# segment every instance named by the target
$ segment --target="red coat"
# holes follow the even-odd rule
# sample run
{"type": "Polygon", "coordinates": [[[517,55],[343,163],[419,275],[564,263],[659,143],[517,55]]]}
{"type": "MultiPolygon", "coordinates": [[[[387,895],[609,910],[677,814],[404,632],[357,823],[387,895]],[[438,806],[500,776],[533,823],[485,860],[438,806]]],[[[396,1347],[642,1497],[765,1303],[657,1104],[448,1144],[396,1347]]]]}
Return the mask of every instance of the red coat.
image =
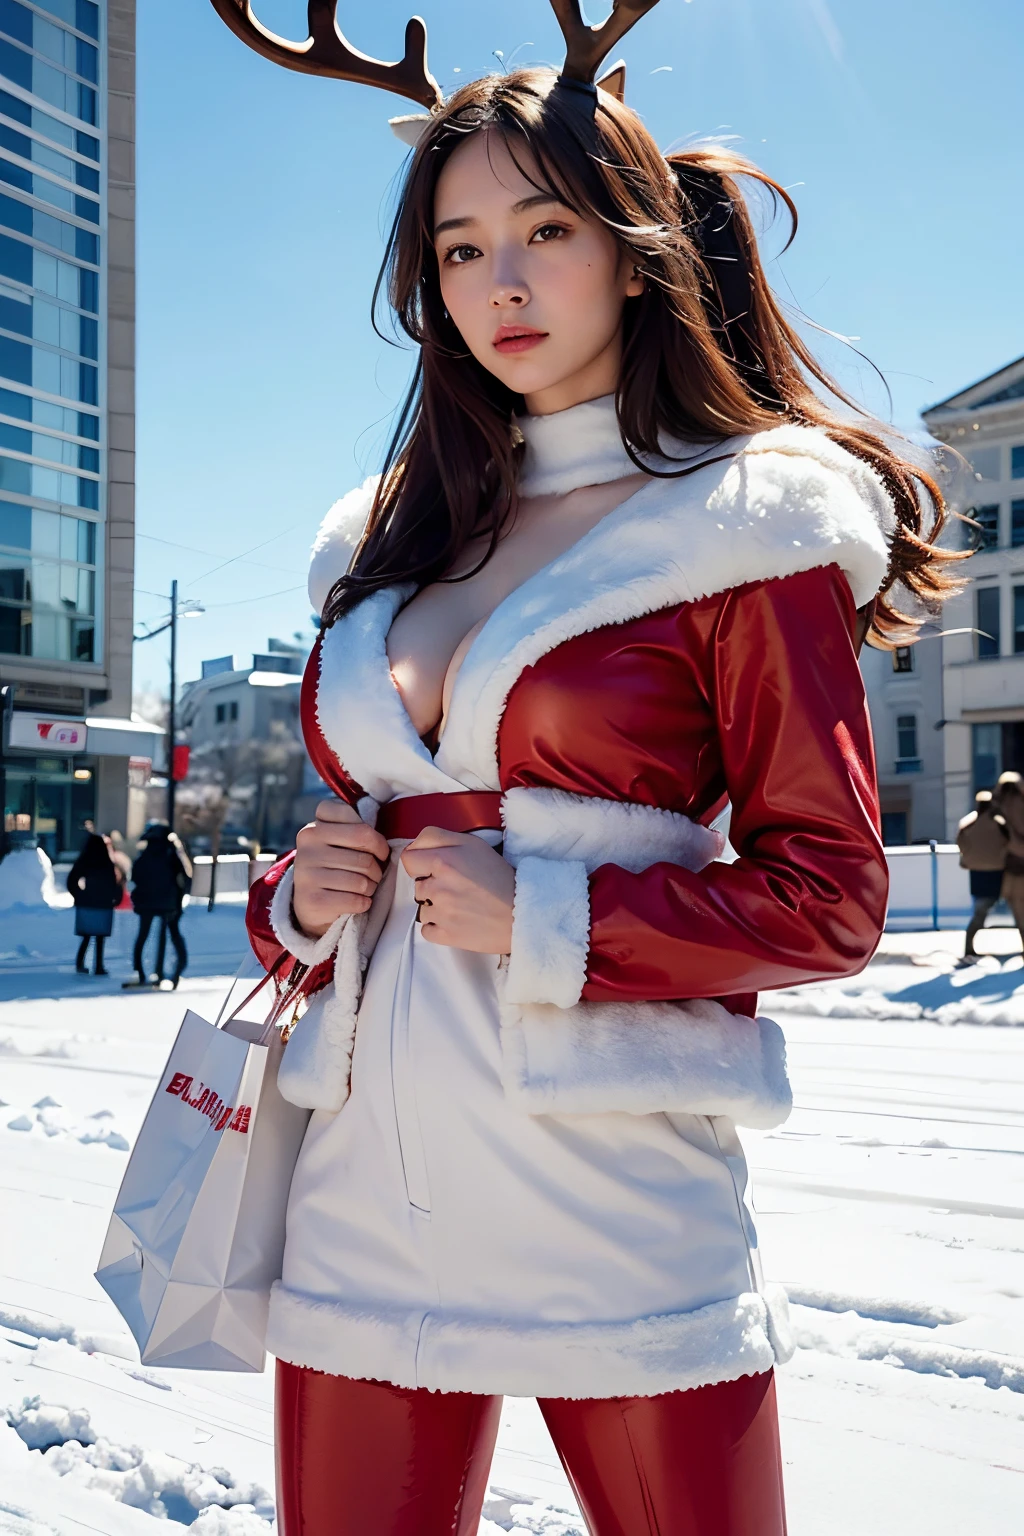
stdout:
{"type": "MultiPolygon", "coordinates": [[[[585,1000],[665,999],[731,996],[731,1011],[752,1013],[755,991],[857,973],[874,952],[884,922],[888,874],[879,835],[874,756],[864,691],[853,642],[857,616],[848,583],[835,565],[742,587],[571,638],[522,672],[509,694],[498,730],[500,787],[547,787],[678,811],[706,825],[730,798],[733,808],[730,839],[740,859],[695,872],[660,862],[635,875],[608,863],[589,878],[592,923],[585,1000]]],[[[311,656],[303,688],[303,728],[312,763],[335,794],[354,805],[364,790],[349,779],[324,739],[314,710],[320,647],[311,656]]],[[[253,887],[247,920],[255,951],[266,966],[282,952],[269,920],[270,899],[291,855],[253,887]]],[[[331,971],[325,963],[309,978],[312,989],[325,983],[331,971]]]]}

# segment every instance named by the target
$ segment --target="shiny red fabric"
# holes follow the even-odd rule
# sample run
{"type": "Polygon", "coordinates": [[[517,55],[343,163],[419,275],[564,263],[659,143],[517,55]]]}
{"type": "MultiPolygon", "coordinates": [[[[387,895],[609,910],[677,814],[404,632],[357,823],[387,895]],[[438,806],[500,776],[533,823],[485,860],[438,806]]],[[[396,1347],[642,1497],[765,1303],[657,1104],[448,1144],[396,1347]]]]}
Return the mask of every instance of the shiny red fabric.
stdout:
{"type": "MultiPolygon", "coordinates": [[[[445,1394],[327,1375],[278,1361],[275,1389],[279,1536],[469,1536],[477,1531],[499,1422],[502,1398],[459,1393],[445,1394]]],[[[767,1374],[652,1397],[599,1400],[540,1399],[539,1406],[593,1536],[786,1536],[781,1457],[773,1375],[767,1374]]]]}
{"type": "MultiPolygon", "coordinates": [[[[584,998],[595,1000],[720,997],[736,1012],[753,1012],[755,990],[857,973],[874,952],[884,921],[888,876],[879,834],[874,758],[865,696],[854,647],[857,617],[849,587],[837,567],[829,567],[739,588],[568,639],[524,670],[508,696],[498,738],[500,787],[540,786],[671,809],[707,823],[728,797],[733,805],[731,839],[741,858],[694,874],[665,862],[637,874],[606,864],[591,876],[591,943],[584,998]]],[[[327,750],[315,718],[315,687],[320,657],[313,652],[303,687],[303,723],[313,762],[336,793],[353,803],[361,792],[327,750]]],[[[273,947],[264,915],[270,899],[254,886],[250,928],[262,960],[273,947]]]]}

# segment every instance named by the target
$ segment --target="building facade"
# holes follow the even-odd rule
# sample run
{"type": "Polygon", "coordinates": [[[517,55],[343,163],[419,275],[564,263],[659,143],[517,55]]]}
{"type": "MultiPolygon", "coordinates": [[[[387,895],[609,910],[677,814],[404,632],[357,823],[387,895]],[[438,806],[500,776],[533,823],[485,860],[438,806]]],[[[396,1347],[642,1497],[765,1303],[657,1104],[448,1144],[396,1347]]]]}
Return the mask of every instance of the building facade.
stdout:
{"type": "Polygon", "coordinates": [[[883,840],[889,846],[945,839],[945,805],[942,641],[936,624],[927,624],[915,644],[889,652],[865,646],[860,658],[871,717],[877,764],[883,840]]]}
{"type": "Polygon", "coordinates": [[[154,733],[138,732],[131,718],[134,540],[135,289],[135,0],[0,0],[0,679],[6,699],[2,763],[5,834],[36,839],[54,857],[77,848],[87,820],[103,830],[126,825],[129,757],[153,753],[154,733]]]}
{"type": "Polygon", "coordinates": [[[250,666],[238,666],[230,655],[202,662],[202,677],[184,685],[180,708],[181,730],[190,748],[189,775],[178,791],[178,824],[194,847],[204,852],[214,823],[221,822],[226,845],[239,837],[262,846],[286,850],[294,845],[295,831],[311,816],[305,807],[330,793],[313,770],[302,741],[299,701],[307,648],[271,638],[266,652],[253,655],[250,666]]]}
{"type": "Polygon", "coordinates": [[[960,453],[969,465],[968,486],[959,509],[970,514],[977,527],[964,529],[964,541],[977,551],[969,563],[965,591],[944,607],[942,734],[945,746],[944,799],[946,837],[953,838],[959,819],[972,808],[975,790],[991,787],[1003,770],[1024,771],[1024,357],[922,413],[932,435],[960,453]]]}

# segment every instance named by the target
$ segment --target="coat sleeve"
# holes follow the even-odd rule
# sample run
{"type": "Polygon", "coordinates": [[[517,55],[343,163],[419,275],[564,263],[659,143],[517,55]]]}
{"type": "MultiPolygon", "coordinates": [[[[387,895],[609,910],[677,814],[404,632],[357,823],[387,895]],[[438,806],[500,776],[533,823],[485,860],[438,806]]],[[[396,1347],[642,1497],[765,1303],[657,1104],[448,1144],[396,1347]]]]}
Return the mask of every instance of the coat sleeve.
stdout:
{"type": "Polygon", "coordinates": [[[636,875],[610,864],[590,876],[590,935],[583,998],[601,1001],[716,997],[853,974],[865,967],[884,926],[888,880],[880,837],[873,747],[863,685],[852,641],[857,616],[847,582],[835,566],[730,591],[717,600],[712,623],[692,623],[687,639],[701,651],[701,668],[718,731],[723,769],[732,805],[731,841],[739,856],[734,864],[715,862],[698,874],[661,862],[636,875]]]}

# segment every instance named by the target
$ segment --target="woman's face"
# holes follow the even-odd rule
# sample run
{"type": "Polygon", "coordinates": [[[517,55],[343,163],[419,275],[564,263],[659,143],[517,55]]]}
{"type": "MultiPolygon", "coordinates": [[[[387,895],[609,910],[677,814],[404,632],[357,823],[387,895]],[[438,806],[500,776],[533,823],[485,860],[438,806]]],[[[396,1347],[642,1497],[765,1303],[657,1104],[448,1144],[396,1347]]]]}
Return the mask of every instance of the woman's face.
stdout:
{"type": "MultiPolygon", "coordinates": [[[[510,389],[523,395],[530,414],[547,414],[616,390],[619,375],[623,309],[626,298],[639,295],[644,287],[631,259],[602,224],[580,217],[554,196],[542,192],[517,167],[499,133],[476,133],[452,154],[440,176],[435,195],[434,236],[443,302],[471,354],[510,389]]],[[[519,157],[541,185],[544,180],[521,152],[519,157]]]]}

